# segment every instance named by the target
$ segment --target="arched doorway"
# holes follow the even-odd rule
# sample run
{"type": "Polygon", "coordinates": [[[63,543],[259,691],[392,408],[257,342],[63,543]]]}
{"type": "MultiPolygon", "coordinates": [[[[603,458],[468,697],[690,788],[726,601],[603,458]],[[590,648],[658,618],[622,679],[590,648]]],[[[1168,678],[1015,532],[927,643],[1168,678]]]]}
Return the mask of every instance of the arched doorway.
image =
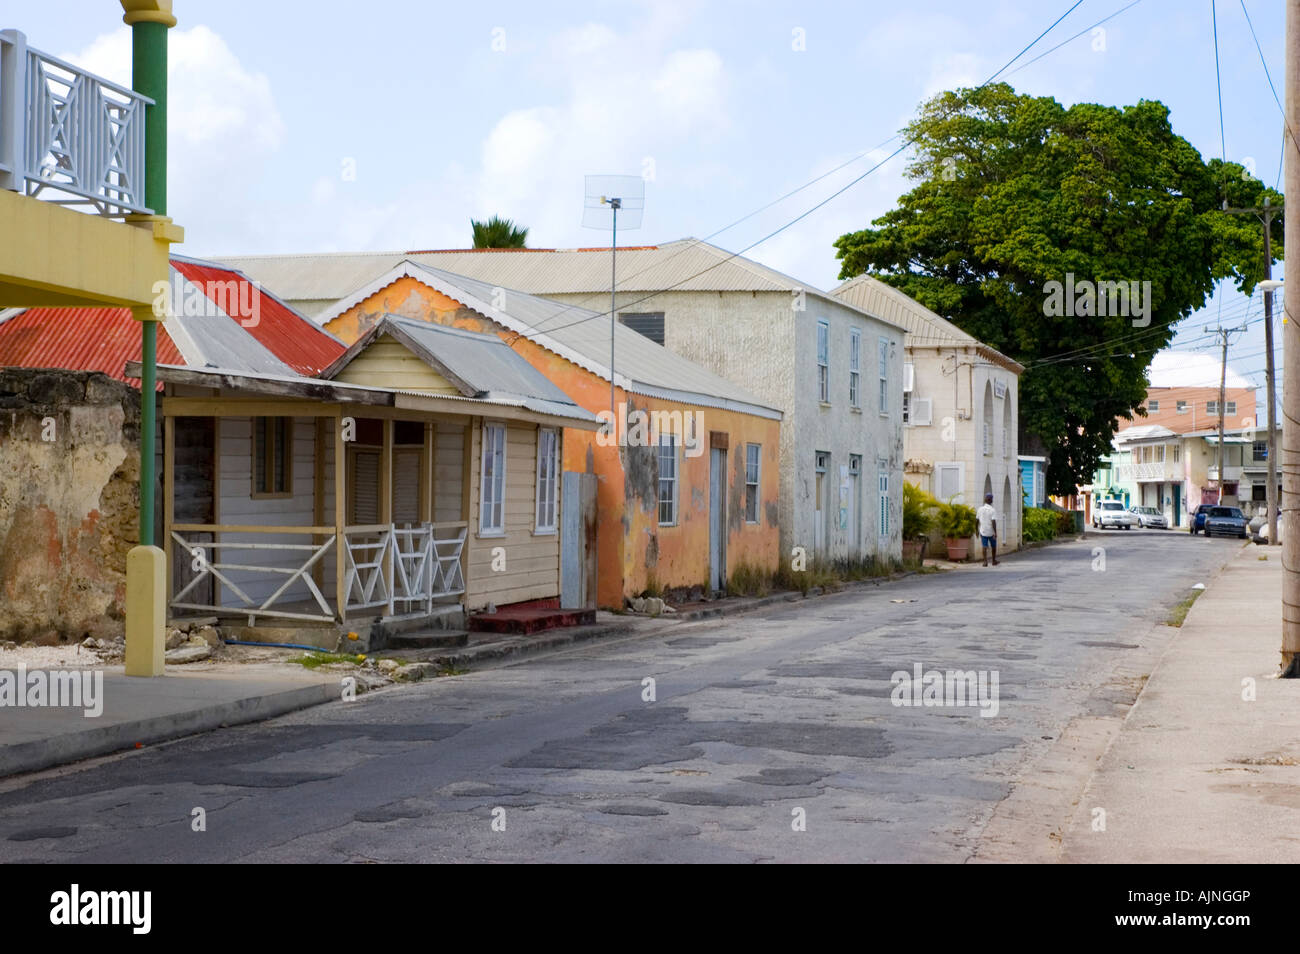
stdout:
{"type": "Polygon", "coordinates": [[[1012,488],[1009,476],[1004,479],[1002,498],[1002,515],[1005,526],[1003,532],[1005,544],[1009,544],[1017,536],[1015,529],[1018,525],[1018,514],[1012,510],[1012,488]]]}
{"type": "Polygon", "coordinates": [[[983,421],[982,446],[982,452],[985,457],[992,456],[994,444],[993,439],[994,418],[993,413],[993,399],[991,383],[986,381],[983,399],[982,417],[983,421]]]}

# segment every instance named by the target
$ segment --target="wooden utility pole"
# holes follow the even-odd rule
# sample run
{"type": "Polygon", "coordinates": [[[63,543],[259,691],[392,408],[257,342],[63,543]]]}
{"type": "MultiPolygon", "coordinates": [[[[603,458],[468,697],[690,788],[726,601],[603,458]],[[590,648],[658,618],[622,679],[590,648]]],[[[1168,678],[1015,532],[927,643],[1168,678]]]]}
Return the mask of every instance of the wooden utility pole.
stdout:
{"type": "MultiPolygon", "coordinates": [[[[1287,255],[1284,260],[1283,382],[1282,515],[1282,629],[1281,665],[1283,676],[1300,676],[1300,548],[1295,517],[1300,489],[1300,326],[1294,318],[1300,315],[1300,255],[1287,255]]],[[[1284,195],[1300,196],[1300,159],[1294,134],[1300,129],[1300,0],[1287,0],[1285,38],[1285,84],[1284,115],[1287,131],[1284,147],[1284,195]]],[[[1291,201],[1284,215],[1285,242],[1287,248],[1300,248],[1300,229],[1300,203],[1291,201]]]]}
{"type": "MultiPolygon", "coordinates": [[[[1266,347],[1267,439],[1267,473],[1266,504],[1269,546],[1277,544],[1278,508],[1276,422],[1276,403],[1272,299],[1273,289],[1266,288],[1264,294],[1265,333],[1266,347]]],[[[1253,214],[1260,220],[1263,230],[1265,281],[1272,280],[1271,233],[1271,224],[1275,216],[1283,213],[1285,206],[1273,207],[1266,195],[1262,208],[1230,208],[1225,204],[1225,211],[1234,214],[1253,214]]]]}
{"type": "Polygon", "coordinates": [[[1217,475],[1218,503],[1222,503],[1225,478],[1225,438],[1226,360],[1230,333],[1245,331],[1245,327],[1229,328],[1205,326],[1205,331],[1220,334],[1222,341],[1221,380],[1217,405],[1218,419],[1218,466],[1217,475]]]}

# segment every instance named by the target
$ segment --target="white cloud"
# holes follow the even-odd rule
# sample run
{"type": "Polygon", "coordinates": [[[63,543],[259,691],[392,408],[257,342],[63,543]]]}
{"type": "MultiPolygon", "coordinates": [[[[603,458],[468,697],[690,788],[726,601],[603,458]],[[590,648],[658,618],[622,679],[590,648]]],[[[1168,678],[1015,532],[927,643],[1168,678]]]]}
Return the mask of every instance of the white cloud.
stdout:
{"type": "MultiPolygon", "coordinates": [[[[1215,387],[1219,386],[1222,367],[1220,359],[1209,354],[1172,350],[1158,352],[1153,358],[1148,375],[1150,385],[1154,387],[1215,387]]],[[[1256,386],[1228,367],[1226,386],[1240,388],[1250,388],[1256,386]]]]}
{"type": "MultiPolygon", "coordinates": [[[[204,25],[169,31],[168,110],[168,211],[192,238],[211,239],[246,235],[248,224],[257,217],[249,214],[247,194],[251,183],[259,182],[284,140],[285,126],[277,109],[267,76],[244,67],[222,37],[204,25]]],[[[120,83],[131,85],[131,30],[125,26],[95,39],[83,50],[63,57],[90,71],[120,83]]],[[[225,238],[228,243],[247,239],[225,238]]]]}

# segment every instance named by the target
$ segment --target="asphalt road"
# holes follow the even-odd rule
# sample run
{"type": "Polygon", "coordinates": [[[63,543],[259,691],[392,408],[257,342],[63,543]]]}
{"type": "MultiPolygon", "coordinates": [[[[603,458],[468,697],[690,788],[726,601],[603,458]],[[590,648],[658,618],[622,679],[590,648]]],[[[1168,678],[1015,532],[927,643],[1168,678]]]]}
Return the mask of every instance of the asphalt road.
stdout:
{"type": "Polygon", "coordinates": [[[504,668],[395,688],[252,726],[233,728],[0,786],[0,862],[819,861],[970,861],[996,807],[1075,718],[1122,713],[1137,689],[1117,691],[1114,676],[1127,654],[1142,652],[1171,606],[1225,563],[1241,542],[1157,531],[1112,532],[1011,556],[1000,566],[918,576],[713,623],[684,625],[670,635],[594,645],[504,668]],[[922,668],[997,673],[997,713],[987,718],[976,705],[895,706],[891,675],[922,668]],[[206,830],[194,831],[195,809],[202,809],[206,830]]]}

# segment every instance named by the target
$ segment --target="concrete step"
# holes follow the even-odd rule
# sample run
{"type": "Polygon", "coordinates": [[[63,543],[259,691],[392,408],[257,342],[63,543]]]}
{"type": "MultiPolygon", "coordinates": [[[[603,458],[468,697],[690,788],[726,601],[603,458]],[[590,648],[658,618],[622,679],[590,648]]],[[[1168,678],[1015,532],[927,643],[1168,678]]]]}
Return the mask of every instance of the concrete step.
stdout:
{"type": "Polygon", "coordinates": [[[520,607],[500,609],[493,613],[481,613],[470,616],[469,625],[470,631],[518,634],[527,634],[556,628],[593,624],[596,618],[594,609],[565,609],[520,607]]]}
{"type": "Polygon", "coordinates": [[[457,648],[467,646],[469,639],[469,632],[463,631],[436,629],[410,632],[388,635],[385,647],[393,650],[457,648]]]}

